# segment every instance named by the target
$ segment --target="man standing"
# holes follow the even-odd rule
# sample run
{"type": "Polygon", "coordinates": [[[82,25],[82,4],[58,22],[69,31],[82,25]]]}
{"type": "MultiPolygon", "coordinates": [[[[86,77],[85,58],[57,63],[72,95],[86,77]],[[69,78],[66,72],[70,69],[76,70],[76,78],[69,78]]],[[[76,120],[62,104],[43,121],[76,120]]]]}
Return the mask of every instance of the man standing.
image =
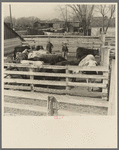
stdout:
{"type": "Polygon", "coordinates": [[[49,41],[48,42],[46,46],[46,50],[50,53],[52,53],[53,44],[49,41]]]}
{"type": "Polygon", "coordinates": [[[68,48],[66,43],[64,43],[62,47],[62,56],[66,59],[67,59],[68,53],[68,48]]]}

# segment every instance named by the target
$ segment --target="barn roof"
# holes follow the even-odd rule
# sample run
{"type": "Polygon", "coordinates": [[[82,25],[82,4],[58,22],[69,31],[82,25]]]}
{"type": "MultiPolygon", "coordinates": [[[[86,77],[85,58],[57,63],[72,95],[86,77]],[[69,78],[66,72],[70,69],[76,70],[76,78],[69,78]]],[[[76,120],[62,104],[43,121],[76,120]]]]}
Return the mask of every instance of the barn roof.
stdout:
{"type": "Polygon", "coordinates": [[[10,30],[12,30],[12,32],[17,36],[15,37],[19,37],[22,41],[25,41],[21,36],[14,31],[8,24],[4,22],[4,26],[5,26],[10,30]]]}

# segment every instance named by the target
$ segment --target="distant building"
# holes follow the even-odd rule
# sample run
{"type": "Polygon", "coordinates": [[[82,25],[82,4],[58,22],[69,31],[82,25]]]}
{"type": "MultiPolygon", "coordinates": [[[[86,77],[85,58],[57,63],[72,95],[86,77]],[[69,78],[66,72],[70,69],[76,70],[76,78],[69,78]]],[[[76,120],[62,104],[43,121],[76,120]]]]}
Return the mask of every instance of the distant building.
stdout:
{"type": "Polygon", "coordinates": [[[37,21],[33,24],[33,28],[42,29],[46,28],[50,28],[53,27],[53,23],[49,22],[41,21],[42,22],[37,21]]]}
{"type": "Polygon", "coordinates": [[[68,22],[68,32],[79,32],[80,24],[80,22],[68,22]]]}
{"type": "MultiPolygon", "coordinates": [[[[80,22],[69,22],[68,20],[67,24],[68,32],[78,32],[78,30],[80,27],[80,22]]],[[[54,23],[53,26],[54,29],[57,30],[61,28],[65,28],[66,27],[66,23],[63,21],[58,21],[54,23]]]]}
{"type": "Polygon", "coordinates": [[[58,21],[53,24],[53,28],[56,30],[61,28],[65,28],[65,22],[63,21],[58,21]]]}
{"type": "Polygon", "coordinates": [[[33,28],[40,28],[41,26],[40,22],[38,21],[37,21],[33,24],[33,28]]]}
{"type": "MultiPolygon", "coordinates": [[[[99,36],[103,30],[103,18],[101,17],[94,17],[91,21],[91,35],[94,36],[99,36]]],[[[110,22],[110,24],[106,34],[106,36],[115,36],[115,18],[112,18],[110,22]]],[[[105,16],[104,24],[104,28],[106,28],[108,22],[108,18],[106,17],[105,16]]]]}

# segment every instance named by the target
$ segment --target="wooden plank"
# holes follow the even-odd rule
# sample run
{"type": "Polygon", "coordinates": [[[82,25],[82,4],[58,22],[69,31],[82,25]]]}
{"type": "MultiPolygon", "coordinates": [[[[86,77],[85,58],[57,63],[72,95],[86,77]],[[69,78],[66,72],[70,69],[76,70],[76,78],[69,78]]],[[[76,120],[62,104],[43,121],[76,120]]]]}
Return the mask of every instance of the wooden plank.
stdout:
{"type": "Polygon", "coordinates": [[[62,66],[50,65],[43,65],[43,68],[48,69],[66,69],[66,66],[62,66]]]}
{"type": "Polygon", "coordinates": [[[108,72],[110,70],[106,67],[100,66],[92,67],[86,66],[82,67],[76,66],[67,66],[69,67],[68,70],[78,71],[76,70],[83,71],[103,71],[108,72]]]}
{"type": "MultiPolygon", "coordinates": [[[[104,93],[107,94],[108,92],[108,87],[107,87],[103,89],[102,90],[103,95],[104,93]]],[[[108,85],[108,80],[105,80],[104,78],[103,82],[104,86],[105,84],[108,85]]],[[[104,76],[107,76],[108,79],[108,73],[103,73],[104,76]]],[[[104,96],[101,98],[107,100],[107,96],[104,96]]]]}
{"type": "MultiPolygon", "coordinates": [[[[31,87],[31,91],[34,92],[34,86],[32,82],[31,87]]],[[[34,76],[32,75],[30,75],[30,80],[34,80],[34,76]]],[[[30,70],[31,74],[33,71],[33,69],[31,67],[30,70]]]]}
{"type": "Polygon", "coordinates": [[[26,90],[31,91],[31,87],[29,86],[17,85],[10,85],[4,84],[4,89],[8,89],[21,90],[26,90]]]}
{"type": "MultiPolygon", "coordinates": [[[[102,61],[102,65],[109,69],[109,59],[110,49],[107,47],[103,47],[101,48],[102,50],[102,57],[103,57],[101,61],[102,61]]],[[[108,86],[107,88],[102,90],[102,93],[108,93],[108,86]]],[[[103,84],[108,84],[108,80],[103,79],[103,84]]],[[[109,77],[108,78],[109,74],[105,72],[102,73],[104,74],[102,75],[107,76],[108,79],[109,77]]],[[[107,97],[102,97],[103,99],[107,99],[107,97]]]]}
{"type": "Polygon", "coordinates": [[[98,45],[102,45],[102,42],[82,42],[82,44],[92,44],[95,45],[93,44],[98,45]]]}
{"type": "Polygon", "coordinates": [[[87,113],[83,114],[79,112],[75,112],[73,111],[63,110],[62,109],[58,111],[58,116],[99,116],[100,114],[89,113],[85,114],[87,113]]]}
{"type": "Polygon", "coordinates": [[[50,65],[42,65],[38,67],[39,66],[29,65],[31,64],[27,65],[29,64],[24,64],[10,63],[4,63],[4,66],[15,67],[21,67],[25,68],[23,67],[28,68],[40,68],[53,69],[66,69],[66,66],[62,66],[50,65]]]}
{"type": "MultiPolygon", "coordinates": [[[[66,90],[68,93],[69,88],[68,84],[69,80],[67,76],[66,79],[66,90]]],[[[68,75],[69,72],[68,67],[67,65],[66,71],[66,75],[68,75]]]]}
{"type": "Polygon", "coordinates": [[[101,47],[101,51],[100,49],[101,53],[101,63],[100,61],[101,66],[108,67],[109,67],[109,59],[110,51],[109,47],[105,46],[101,47]]]}
{"type": "Polygon", "coordinates": [[[40,112],[47,113],[47,111],[46,107],[38,106],[31,105],[25,104],[18,104],[6,102],[4,102],[4,107],[12,108],[24,110],[31,111],[40,112]]]}
{"type": "MultiPolygon", "coordinates": [[[[99,36],[88,36],[74,35],[66,35],[60,34],[62,35],[54,34],[52,35],[50,35],[50,39],[51,38],[82,38],[86,39],[84,38],[93,39],[94,38],[95,39],[99,39],[99,36]]],[[[49,35],[22,35],[23,38],[49,38],[49,36],[49,35]]]]}
{"type": "Polygon", "coordinates": [[[116,87],[115,89],[116,84],[115,86],[116,82],[116,79],[115,72],[116,74],[115,69],[115,61],[113,58],[112,63],[111,78],[110,86],[109,97],[109,104],[108,111],[108,115],[115,115],[116,113],[116,92],[115,94],[116,91],[116,87]]]}
{"type": "MultiPolygon", "coordinates": [[[[38,68],[38,67],[31,65],[28,66],[27,64],[23,64],[15,63],[4,63],[4,66],[11,67],[21,67],[25,68],[23,67],[28,68],[38,68]]],[[[40,68],[40,67],[39,66],[39,68],[40,68]]]]}
{"type": "Polygon", "coordinates": [[[89,87],[97,87],[106,88],[108,86],[106,84],[98,83],[81,83],[73,82],[69,82],[68,85],[71,86],[76,86],[89,87]]]}
{"type": "MultiPolygon", "coordinates": [[[[39,67],[38,66],[30,65],[29,63],[29,66],[25,64],[21,64],[9,63],[5,63],[4,66],[14,67],[18,67],[33,68],[39,68],[54,69],[66,69],[66,66],[62,66],[50,65],[43,65],[39,67]]],[[[79,69],[81,71],[105,71],[105,72],[110,70],[105,67],[101,66],[92,67],[86,66],[82,67],[76,66],[68,66],[68,70],[73,70],[77,69],[75,70],[79,69]]]]}
{"type": "Polygon", "coordinates": [[[35,72],[21,71],[14,71],[10,70],[12,71],[5,70],[4,73],[7,74],[11,74],[24,75],[28,75],[41,76],[45,76],[60,77],[66,77],[75,78],[73,77],[78,78],[89,78],[94,79],[92,78],[101,79],[109,79],[104,75],[93,75],[79,74],[72,74],[66,73],[68,74],[60,73],[53,73],[39,72],[35,72]]]}
{"type": "Polygon", "coordinates": [[[12,79],[13,78],[9,79],[4,79],[4,82],[7,83],[18,83],[31,84],[36,84],[49,85],[63,86],[66,86],[66,83],[65,82],[57,81],[41,80],[36,80],[22,79],[14,79],[16,78],[12,79]]]}
{"type": "Polygon", "coordinates": [[[110,48],[106,47],[103,51],[104,58],[103,56],[104,60],[103,59],[104,64],[103,65],[109,69],[109,62],[110,52],[110,48]]]}
{"type": "Polygon", "coordinates": [[[49,116],[53,116],[54,112],[53,114],[53,99],[52,101],[51,97],[48,96],[47,105],[47,115],[49,116]]]}
{"type": "Polygon", "coordinates": [[[51,96],[48,96],[47,107],[48,116],[58,116],[58,103],[55,97],[51,96]]]}
{"type": "MultiPolygon", "coordinates": [[[[73,90],[66,91],[65,89],[59,90],[61,89],[52,89],[48,88],[34,87],[34,91],[39,92],[45,93],[49,93],[52,94],[50,93],[54,94],[52,93],[57,94],[61,94],[59,95],[63,94],[67,94],[77,96],[81,96],[81,93],[72,91],[73,90]]],[[[18,90],[23,90],[30,91],[31,90],[30,86],[15,85],[6,85],[5,83],[4,88],[5,89],[9,89],[13,90],[11,89],[18,90]]],[[[101,92],[93,92],[93,94],[92,92],[90,96],[90,93],[86,95],[88,96],[89,94],[89,97],[99,97],[106,96],[108,95],[104,93],[104,94],[101,92]]]]}
{"type": "Polygon", "coordinates": [[[91,97],[85,98],[87,97],[68,96],[68,95],[66,96],[54,94],[45,94],[33,92],[26,92],[16,91],[8,90],[4,90],[4,95],[9,96],[19,97],[23,98],[43,100],[47,101],[48,96],[54,96],[57,100],[58,102],[62,103],[66,103],[78,105],[87,105],[94,106],[103,107],[107,107],[109,106],[109,102],[108,101],[104,101],[98,98],[89,98],[91,97]]]}
{"type": "MultiPolygon", "coordinates": [[[[14,78],[8,79],[5,78],[4,81],[4,83],[19,83],[30,84],[34,84],[47,85],[51,85],[62,86],[66,86],[66,83],[62,81],[56,81],[42,80],[36,80],[22,79],[15,79],[17,78],[12,79],[14,78]]],[[[71,86],[76,86],[91,87],[100,87],[105,88],[108,86],[106,84],[98,83],[82,83],[72,82],[68,82],[68,85],[71,86]]]]}
{"type": "MultiPolygon", "coordinates": [[[[10,108],[14,108],[17,109],[30,111],[39,112],[46,114],[47,110],[46,107],[37,106],[22,104],[18,104],[12,103],[4,102],[4,107],[10,108]]],[[[85,116],[89,115],[87,116],[91,115],[91,116],[96,114],[82,114],[78,112],[75,112],[71,111],[73,112],[66,110],[60,110],[62,109],[58,110],[58,115],[55,116],[85,116]]],[[[8,116],[11,114],[9,113],[3,113],[8,116]]],[[[16,113],[15,115],[17,115],[16,113]]]]}

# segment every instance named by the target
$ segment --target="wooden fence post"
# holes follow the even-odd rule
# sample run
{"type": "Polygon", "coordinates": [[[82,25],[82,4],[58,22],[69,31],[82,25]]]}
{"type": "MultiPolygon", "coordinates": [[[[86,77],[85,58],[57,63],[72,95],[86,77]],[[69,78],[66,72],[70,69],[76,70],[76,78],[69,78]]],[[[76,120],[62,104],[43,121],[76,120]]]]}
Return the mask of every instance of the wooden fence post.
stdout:
{"type": "Polygon", "coordinates": [[[58,103],[55,97],[51,96],[48,96],[47,107],[47,115],[50,116],[58,116],[58,109],[57,106],[58,108],[58,103]]]}
{"type": "Polygon", "coordinates": [[[101,33],[101,41],[103,46],[105,46],[105,34],[103,33],[101,33]]]}
{"type": "Polygon", "coordinates": [[[116,93],[115,88],[116,81],[115,77],[116,79],[115,72],[116,74],[115,69],[115,60],[113,59],[111,63],[112,64],[111,71],[111,80],[110,84],[109,97],[109,104],[108,111],[108,115],[115,115],[116,111],[115,109],[116,109],[115,105],[116,101],[115,97],[116,99],[116,95],[115,91],[116,93]]]}
{"type": "MultiPolygon", "coordinates": [[[[102,64],[106,69],[107,67],[109,71],[109,63],[110,49],[107,47],[102,47],[102,54],[104,54],[100,57],[104,57],[100,60],[102,60],[102,64]]],[[[103,88],[102,90],[102,99],[107,100],[108,97],[108,85],[109,83],[107,79],[103,79],[103,84],[106,84],[107,86],[104,90],[103,88]],[[103,95],[106,94],[107,95],[105,98],[103,95]]],[[[107,77],[109,80],[109,72],[103,72],[103,75],[107,77]]]]}
{"type": "MultiPolygon", "coordinates": [[[[69,80],[67,76],[66,79],[66,92],[68,95],[69,88],[68,84],[69,80]]],[[[68,65],[66,68],[66,75],[68,75],[69,74],[68,65]]]]}
{"type": "MultiPolygon", "coordinates": [[[[34,86],[35,85],[31,84],[31,92],[34,92],[34,86]]],[[[32,75],[30,75],[30,80],[33,80],[34,78],[34,76],[32,75]]],[[[33,68],[30,68],[30,72],[33,72],[33,68]]]]}
{"type": "MultiPolygon", "coordinates": [[[[105,34],[103,33],[101,33],[101,37],[100,38],[102,39],[100,39],[102,43],[102,47],[104,47],[105,45],[105,34]]],[[[101,57],[101,64],[103,67],[104,54],[103,49],[101,47],[100,51],[101,57]]]]}

